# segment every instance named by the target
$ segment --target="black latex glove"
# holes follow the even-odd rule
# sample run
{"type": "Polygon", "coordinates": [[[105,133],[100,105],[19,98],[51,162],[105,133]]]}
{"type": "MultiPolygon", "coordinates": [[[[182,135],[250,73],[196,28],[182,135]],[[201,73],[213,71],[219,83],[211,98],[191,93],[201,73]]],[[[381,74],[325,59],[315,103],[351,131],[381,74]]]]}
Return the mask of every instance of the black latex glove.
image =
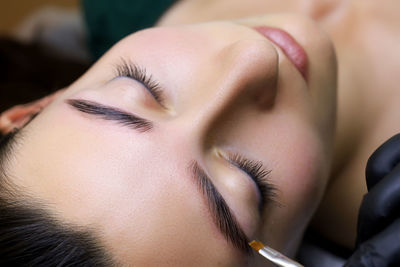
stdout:
{"type": "Polygon", "coordinates": [[[368,161],[366,169],[366,178],[368,193],[364,196],[359,213],[356,250],[344,266],[349,267],[373,267],[400,266],[400,163],[400,133],[391,138],[378,148],[371,156],[368,161]]]}

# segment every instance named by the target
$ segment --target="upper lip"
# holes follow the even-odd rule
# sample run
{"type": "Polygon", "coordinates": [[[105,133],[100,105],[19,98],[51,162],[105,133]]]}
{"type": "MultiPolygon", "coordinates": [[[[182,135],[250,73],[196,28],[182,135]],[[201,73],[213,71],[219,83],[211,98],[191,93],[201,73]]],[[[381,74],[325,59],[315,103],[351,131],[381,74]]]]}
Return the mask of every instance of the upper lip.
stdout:
{"type": "Polygon", "coordinates": [[[254,29],[272,42],[280,48],[299,71],[307,82],[308,59],[307,55],[304,49],[290,34],[283,30],[278,28],[266,26],[256,26],[252,28],[254,29]]]}

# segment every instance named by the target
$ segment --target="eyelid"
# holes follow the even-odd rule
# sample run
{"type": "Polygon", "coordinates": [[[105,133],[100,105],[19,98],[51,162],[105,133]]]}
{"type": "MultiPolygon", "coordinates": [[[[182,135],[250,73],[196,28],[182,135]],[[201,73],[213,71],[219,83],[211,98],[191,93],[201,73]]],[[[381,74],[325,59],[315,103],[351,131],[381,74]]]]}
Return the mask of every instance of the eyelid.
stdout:
{"type": "Polygon", "coordinates": [[[264,206],[271,202],[276,202],[276,194],[277,188],[269,180],[269,175],[271,172],[271,170],[267,170],[263,165],[261,161],[256,161],[248,159],[237,153],[229,152],[225,153],[221,151],[216,152],[237,168],[246,173],[256,185],[260,194],[261,198],[259,204],[259,208],[260,212],[263,210],[264,206]]]}
{"type": "Polygon", "coordinates": [[[165,107],[165,97],[161,88],[156,80],[154,80],[153,76],[148,74],[145,68],[138,66],[135,62],[124,60],[126,59],[121,59],[119,63],[115,66],[116,76],[119,77],[125,77],[130,78],[142,84],[149,92],[158,103],[163,107],[165,107]]]}

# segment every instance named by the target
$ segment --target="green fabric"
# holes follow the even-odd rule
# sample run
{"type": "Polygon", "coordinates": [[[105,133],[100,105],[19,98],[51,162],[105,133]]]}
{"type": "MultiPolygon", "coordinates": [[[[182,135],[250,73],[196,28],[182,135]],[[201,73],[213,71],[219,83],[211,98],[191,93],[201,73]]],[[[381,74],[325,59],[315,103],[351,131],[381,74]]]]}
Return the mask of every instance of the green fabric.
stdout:
{"type": "Polygon", "coordinates": [[[82,5],[88,31],[89,45],[94,60],[98,59],[104,53],[114,44],[127,35],[136,31],[153,26],[160,17],[176,0],[82,0],[82,5]]]}

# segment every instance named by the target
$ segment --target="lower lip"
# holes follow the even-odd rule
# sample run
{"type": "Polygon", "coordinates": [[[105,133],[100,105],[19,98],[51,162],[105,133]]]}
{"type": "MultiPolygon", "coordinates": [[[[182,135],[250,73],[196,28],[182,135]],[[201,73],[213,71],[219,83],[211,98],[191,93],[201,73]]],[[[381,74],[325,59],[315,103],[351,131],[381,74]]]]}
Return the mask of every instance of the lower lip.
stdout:
{"type": "Polygon", "coordinates": [[[253,28],[280,48],[299,71],[307,82],[307,78],[308,60],[307,55],[305,51],[297,42],[293,37],[286,32],[280,29],[272,27],[262,26],[258,26],[253,28]]]}

